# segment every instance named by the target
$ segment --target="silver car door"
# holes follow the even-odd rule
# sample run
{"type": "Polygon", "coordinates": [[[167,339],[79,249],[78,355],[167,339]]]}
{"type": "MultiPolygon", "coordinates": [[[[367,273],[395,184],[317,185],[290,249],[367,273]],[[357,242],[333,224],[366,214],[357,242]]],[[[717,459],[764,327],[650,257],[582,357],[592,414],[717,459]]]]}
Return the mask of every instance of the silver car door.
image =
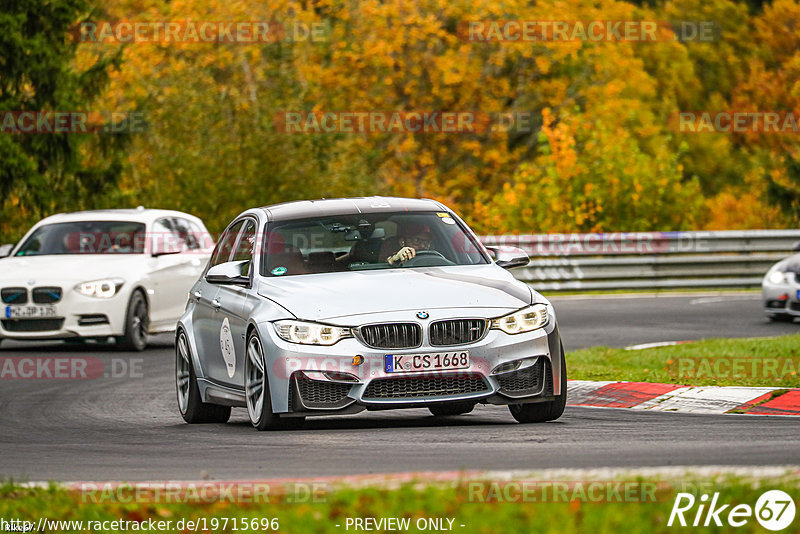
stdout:
{"type": "MultiPolygon", "coordinates": [[[[227,376],[227,365],[223,357],[220,344],[220,333],[222,328],[223,318],[220,312],[221,304],[218,298],[221,286],[217,284],[212,284],[207,281],[204,273],[199,282],[193,290],[192,299],[196,302],[193,315],[194,331],[197,342],[197,350],[203,371],[203,375],[207,378],[227,376]]],[[[239,231],[243,225],[242,221],[237,221],[222,234],[210,260],[208,268],[230,261],[239,231]]]]}
{"type": "MultiPolygon", "coordinates": [[[[215,303],[217,316],[219,349],[224,366],[213,365],[208,370],[214,374],[210,377],[218,383],[240,387],[244,386],[244,362],[246,346],[246,339],[247,317],[244,312],[249,288],[236,285],[220,284],[215,303]]],[[[246,218],[239,236],[231,261],[250,261],[252,266],[253,254],[256,231],[256,225],[254,219],[246,218]]]]}

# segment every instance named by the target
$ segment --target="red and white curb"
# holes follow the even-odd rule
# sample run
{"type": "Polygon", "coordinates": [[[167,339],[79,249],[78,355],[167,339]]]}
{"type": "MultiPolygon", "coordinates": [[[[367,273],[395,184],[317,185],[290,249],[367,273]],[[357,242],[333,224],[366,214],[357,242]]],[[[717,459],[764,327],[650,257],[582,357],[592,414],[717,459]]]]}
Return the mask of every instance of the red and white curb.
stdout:
{"type": "Polygon", "coordinates": [[[651,411],[720,414],[730,413],[754,415],[781,415],[800,416],[800,389],[793,389],[769,387],[699,386],[638,382],[619,382],[570,380],[568,384],[568,405],[597,407],[638,409],[651,411]]]}

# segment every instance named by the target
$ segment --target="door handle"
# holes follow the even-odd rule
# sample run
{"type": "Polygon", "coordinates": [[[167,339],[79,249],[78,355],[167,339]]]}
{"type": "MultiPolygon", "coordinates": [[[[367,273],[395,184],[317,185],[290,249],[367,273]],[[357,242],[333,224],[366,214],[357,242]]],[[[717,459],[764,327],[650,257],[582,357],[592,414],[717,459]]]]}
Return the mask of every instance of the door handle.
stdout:
{"type": "Polygon", "coordinates": [[[212,304],[215,310],[219,310],[221,306],[221,304],[218,299],[214,299],[212,302],[212,304]]]}

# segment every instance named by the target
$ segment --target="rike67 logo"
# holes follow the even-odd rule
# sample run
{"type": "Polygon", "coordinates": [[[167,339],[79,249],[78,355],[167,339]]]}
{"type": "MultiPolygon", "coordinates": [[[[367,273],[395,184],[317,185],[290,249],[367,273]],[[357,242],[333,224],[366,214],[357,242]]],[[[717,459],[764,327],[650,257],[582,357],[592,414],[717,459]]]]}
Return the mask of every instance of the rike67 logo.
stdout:
{"type": "Polygon", "coordinates": [[[692,493],[678,493],[668,520],[667,526],[672,526],[677,522],[681,526],[705,527],[729,525],[735,527],[740,527],[745,525],[755,517],[756,521],[764,528],[771,531],[780,531],[785,529],[793,523],[796,512],[795,503],[791,496],[780,490],[768,490],[758,498],[754,508],[747,504],[738,504],[734,506],[720,503],[718,492],[714,493],[710,500],[708,494],[702,494],[698,500],[692,493]]]}

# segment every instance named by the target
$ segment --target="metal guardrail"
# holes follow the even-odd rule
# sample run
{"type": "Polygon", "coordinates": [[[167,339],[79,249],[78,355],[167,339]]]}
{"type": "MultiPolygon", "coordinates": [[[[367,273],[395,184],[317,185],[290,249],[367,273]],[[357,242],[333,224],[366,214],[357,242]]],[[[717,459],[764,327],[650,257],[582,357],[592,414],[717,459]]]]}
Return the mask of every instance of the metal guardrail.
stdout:
{"type": "Polygon", "coordinates": [[[512,271],[517,278],[545,291],[688,288],[744,288],[760,286],[763,276],[774,263],[793,253],[793,247],[800,239],[800,230],[755,230],[749,231],[653,232],[590,234],[558,234],[482,236],[481,241],[486,245],[504,245],[520,247],[527,252],[532,261],[528,267],[512,271]]]}

